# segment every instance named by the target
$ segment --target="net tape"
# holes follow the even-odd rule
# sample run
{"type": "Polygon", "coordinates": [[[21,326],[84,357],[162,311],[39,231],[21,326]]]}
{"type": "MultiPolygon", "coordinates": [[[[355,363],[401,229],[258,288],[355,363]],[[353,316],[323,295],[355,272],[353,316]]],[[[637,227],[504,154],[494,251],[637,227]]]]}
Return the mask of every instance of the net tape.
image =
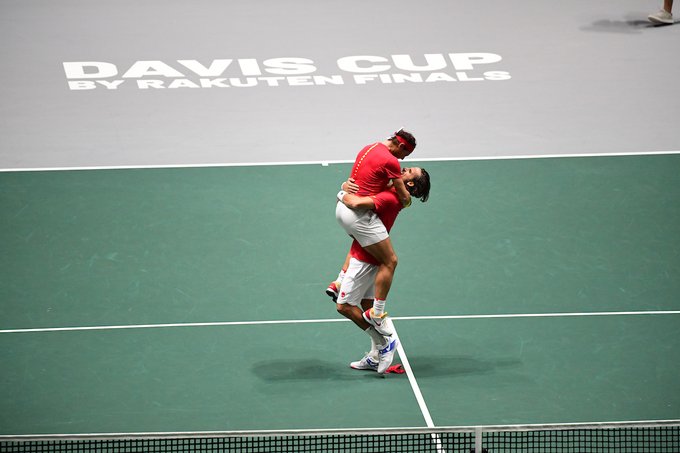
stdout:
{"type": "Polygon", "coordinates": [[[180,437],[175,434],[113,435],[97,437],[93,435],[77,436],[23,436],[0,436],[0,453],[79,452],[127,453],[212,452],[274,453],[281,452],[401,452],[472,453],[539,452],[543,453],[560,452],[589,453],[680,452],[680,420],[651,425],[600,425],[585,427],[576,427],[572,425],[560,425],[489,427],[459,427],[427,429],[386,429],[381,433],[356,431],[321,431],[275,432],[235,435],[231,433],[215,434],[185,433],[180,437]]]}

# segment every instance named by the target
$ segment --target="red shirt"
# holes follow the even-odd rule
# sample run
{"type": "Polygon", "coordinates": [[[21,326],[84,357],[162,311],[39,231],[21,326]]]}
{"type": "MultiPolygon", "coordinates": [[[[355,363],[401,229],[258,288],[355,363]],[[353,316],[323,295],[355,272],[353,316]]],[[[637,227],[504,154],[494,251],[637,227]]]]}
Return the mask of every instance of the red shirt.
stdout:
{"type": "Polygon", "coordinates": [[[350,176],[355,179],[360,188],[357,196],[370,196],[375,195],[385,190],[390,180],[401,177],[401,168],[398,159],[390,153],[389,148],[381,142],[364,147],[357,156],[350,176]]]}
{"type": "MultiPolygon", "coordinates": [[[[394,189],[389,189],[391,190],[383,191],[372,197],[375,203],[375,211],[389,233],[397,217],[403,206],[394,189]]],[[[355,239],[352,243],[350,251],[351,256],[361,261],[376,265],[380,264],[373,256],[362,248],[355,239]]]]}

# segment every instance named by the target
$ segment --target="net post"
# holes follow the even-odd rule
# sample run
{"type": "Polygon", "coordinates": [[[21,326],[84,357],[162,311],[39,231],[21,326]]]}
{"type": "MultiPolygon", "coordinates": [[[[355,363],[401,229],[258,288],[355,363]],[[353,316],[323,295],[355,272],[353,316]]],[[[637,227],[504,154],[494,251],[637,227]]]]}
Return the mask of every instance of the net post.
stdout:
{"type": "Polygon", "coordinates": [[[482,442],[483,438],[482,429],[481,427],[475,427],[475,453],[482,453],[483,451],[482,442]]]}

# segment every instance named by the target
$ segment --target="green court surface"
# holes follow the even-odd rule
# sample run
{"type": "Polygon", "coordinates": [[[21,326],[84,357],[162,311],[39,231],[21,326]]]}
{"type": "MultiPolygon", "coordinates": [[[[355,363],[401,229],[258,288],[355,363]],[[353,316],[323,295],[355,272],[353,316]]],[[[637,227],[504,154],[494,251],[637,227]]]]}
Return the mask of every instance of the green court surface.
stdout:
{"type": "Polygon", "coordinates": [[[416,383],[435,426],[670,420],[680,419],[680,334],[680,155],[420,162],[433,176],[430,202],[418,203],[401,214],[391,236],[400,260],[388,305],[413,374],[384,377],[348,368],[369,346],[368,337],[338,315],[323,290],[337,273],[350,243],[334,220],[334,195],[350,170],[350,164],[99,170],[0,173],[0,364],[0,435],[231,431],[403,427],[428,426],[413,388],[416,383]]]}

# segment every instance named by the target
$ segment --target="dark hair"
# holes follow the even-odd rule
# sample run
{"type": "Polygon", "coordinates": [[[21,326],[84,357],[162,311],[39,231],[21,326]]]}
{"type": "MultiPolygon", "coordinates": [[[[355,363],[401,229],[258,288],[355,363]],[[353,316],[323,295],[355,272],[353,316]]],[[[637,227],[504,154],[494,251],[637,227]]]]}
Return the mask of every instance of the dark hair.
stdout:
{"type": "Polygon", "coordinates": [[[417,144],[415,137],[410,133],[402,129],[399,130],[395,132],[391,138],[393,142],[397,145],[399,144],[398,140],[394,137],[398,136],[404,139],[414,150],[417,144]]]}
{"type": "Polygon", "coordinates": [[[419,198],[422,202],[426,202],[429,198],[429,194],[431,186],[430,183],[430,178],[429,174],[426,170],[421,168],[422,173],[421,176],[413,180],[414,185],[412,186],[406,185],[407,189],[412,197],[419,198]]]}

